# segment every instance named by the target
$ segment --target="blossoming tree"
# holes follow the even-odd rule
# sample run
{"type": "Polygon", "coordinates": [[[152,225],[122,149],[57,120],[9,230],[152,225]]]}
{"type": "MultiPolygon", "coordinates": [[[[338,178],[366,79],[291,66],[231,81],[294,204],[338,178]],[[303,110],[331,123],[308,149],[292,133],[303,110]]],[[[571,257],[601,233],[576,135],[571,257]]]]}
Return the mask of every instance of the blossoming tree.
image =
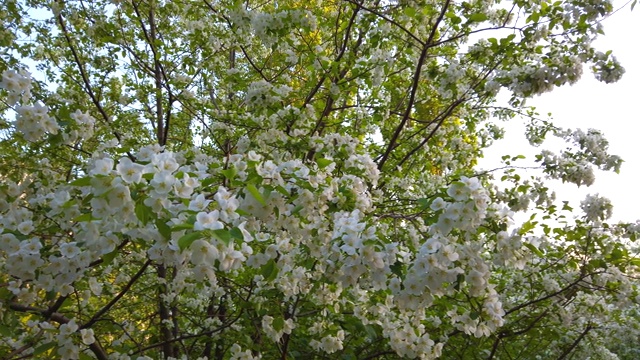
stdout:
{"type": "Polygon", "coordinates": [[[588,196],[577,211],[557,201],[544,180],[555,179],[587,186],[594,182],[593,169],[619,171],[621,159],[608,153],[606,139],[596,130],[561,129],[526,107],[524,99],[578,80],[586,64],[600,81],[615,82],[624,72],[613,56],[590,47],[613,6],[608,0],[520,1],[415,1],[343,0],[321,1],[163,1],[159,0],[33,1],[2,0],[0,48],[0,358],[127,359],[231,359],[562,358],[581,353],[597,358],[633,358],[634,347],[626,342],[638,334],[638,258],[634,246],[640,224],[608,224],[612,205],[599,195],[588,196]],[[527,139],[538,147],[548,135],[565,139],[568,148],[559,153],[540,151],[537,176],[518,174],[518,152],[505,157],[501,171],[482,171],[474,167],[483,150],[502,135],[500,120],[527,121],[527,139]],[[526,223],[513,223],[516,211],[531,215],[526,223]],[[495,100],[499,92],[511,95],[508,103],[495,100]]]}

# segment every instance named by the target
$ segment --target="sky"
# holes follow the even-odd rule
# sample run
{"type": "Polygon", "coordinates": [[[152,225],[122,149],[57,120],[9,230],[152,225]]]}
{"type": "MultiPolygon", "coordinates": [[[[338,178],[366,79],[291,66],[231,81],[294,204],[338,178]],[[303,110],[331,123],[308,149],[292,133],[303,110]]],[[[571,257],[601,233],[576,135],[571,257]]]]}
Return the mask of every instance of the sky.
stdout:
{"type": "MultiPolygon", "coordinates": [[[[571,184],[563,184],[559,181],[548,182],[557,194],[557,200],[569,200],[573,208],[579,208],[579,203],[588,194],[599,194],[610,199],[614,205],[612,221],[634,222],[640,218],[640,43],[640,4],[632,12],[627,0],[613,1],[614,9],[621,9],[603,21],[605,35],[600,37],[594,44],[594,48],[600,51],[612,50],[614,55],[625,68],[626,72],[619,82],[612,84],[599,83],[586,67],[581,80],[572,86],[568,85],[528,100],[527,104],[536,107],[542,118],[550,111],[553,121],[560,127],[573,129],[580,128],[586,130],[590,128],[601,130],[609,142],[609,153],[621,156],[624,161],[620,174],[597,171],[595,183],[589,187],[583,186],[579,188],[571,184]]],[[[505,126],[507,136],[485,151],[485,158],[479,163],[480,167],[487,169],[495,168],[500,162],[500,157],[507,154],[514,155],[522,154],[527,156],[527,161],[532,164],[535,154],[544,148],[544,144],[538,149],[530,147],[524,137],[524,120],[516,118],[505,126]]]]}

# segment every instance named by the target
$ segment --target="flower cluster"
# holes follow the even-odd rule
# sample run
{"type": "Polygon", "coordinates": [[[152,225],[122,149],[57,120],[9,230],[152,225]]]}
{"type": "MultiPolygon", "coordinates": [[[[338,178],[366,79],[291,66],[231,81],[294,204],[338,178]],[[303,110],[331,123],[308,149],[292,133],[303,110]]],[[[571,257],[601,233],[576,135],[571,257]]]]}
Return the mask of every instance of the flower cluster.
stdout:
{"type": "Polygon", "coordinates": [[[551,91],[555,87],[567,83],[572,84],[579,80],[582,74],[582,62],[578,57],[558,58],[554,57],[542,65],[532,63],[497,72],[494,79],[505,86],[518,96],[529,96],[533,94],[540,94],[551,91]]]}
{"type": "Polygon", "coordinates": [[[74,143],[79,140],[85,140],[89,139],[93,136],[94,132],[95,118],[88,114],[89,113],[84,113],[77,109],[75,112],[71,114],[71,119],[74,120],[77,125],[77,130],[72,130],[67,134],[65,133],[67,143],[74,143]]]}
{"type": "Polygon", "coordinates": [[[624,67],[619,63],[616,57],[611,55],[611,52],[604,53],[600,52],[596,52],[594,65],[592,66],[592,70],[595,75],[597,80],[607,83],[611,83],[616,82],[620,80],[625,71],[624,67]]]}
{"type": "Polygon", "coordinates": [[[613,207],[610,200],[606,198],[602,197],[597,194],[593,195],[589,194],[581,203],[581,209],[585,212],[585,216],[587,220],[597,223],[609,219],[612,215],[613,207]]]}
{"type": "Polygon", "coordinates": [[[490,200],[487,193],[481,185],[477,178],[473,178],[461,177],[461,179],[452,183],[447,190],[447,194],[453,201],[445,201],[440,196],[431,203],[430,208],[434,211],[441,212],[437,224],[432,228],[437,232],[445,236],[454,228],[465,231],[469,231],[479,226],[486,215],[487,208],[490,200]]]}
{"type": "Polygon", "coordinates": [[[266,107],[280,101],[282,98],[287,96],[291,91],[291,87],[284,85],[277,87],[275,87],[270,83],[264,80],[262,80],[250,84],[247,93],[245,101],[249,105],[256,107],[266,107]]]}
{"type": "Polygon", "coordinates": [[[20,99],[24,104],[30,100],[32,87],[30,74],[26,71],[22,70],[18,72],[14,70],[7,70],[2,73],[2,79],[0,82],[0,88],[7,90],[8,94],[6,100],[9,105],[15,105],[20,99]]]}
{"type": "Polygon", "coordinates": [[[579,186],[584,185],[588,186],[592,185],[595,180],[595,175],[593,169],[594,165],[603,170],[612,170],[618,173],[622,163],[622,159],[616,155],[612,155],[608,153],[608,142],[599,131],[591,129],[586,132],[579,130],[558,130],[554,132],[555,135],[573,143],[576,150],[569,148],[563,150],[560,154],[556,154],[548,150],[543,150],[537,157],[537,161],[542,163],[545,172],[549,177],[573,183],[579,186]]]}

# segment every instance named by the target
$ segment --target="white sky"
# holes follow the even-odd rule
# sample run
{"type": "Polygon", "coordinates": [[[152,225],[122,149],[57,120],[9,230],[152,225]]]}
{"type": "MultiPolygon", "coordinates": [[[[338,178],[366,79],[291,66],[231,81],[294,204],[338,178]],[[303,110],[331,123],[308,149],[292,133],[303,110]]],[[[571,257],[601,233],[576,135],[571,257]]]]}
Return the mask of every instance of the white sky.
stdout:
{"type": "MultiPolygon", "coordinates": [[[[612,200],[614,207],[613,221],[634,221],[640,218],[640,42],[640,5],[632,11],[628,5],[603,21],[605,35],[600,37],[593,46],[603,52],[610,49],[627,71],[619,82],[612,84],[599,83],[586,67],[581,80],[572,86],[566,86],[530,100],[526,103],[536,107],[542,118],[546,118],[547,113],[551,112],[554,123],[564,128],[594,128],[602,131],[609,142],[609,153],[621,156],[624,161],[620,174],[597,171],[595,183],[591,186],[578,188],[574,185],[563,184],[559,182],[549,182],[550,187],[556,191],[558,200],[569,200],[574,209],[578,209],[580,201],[588,194],[598,193],[612,200]]],[[[495,168],[502,155],[526,154],[528,164],[534,160],[533,155],[540,151],[530,147],[524,137],[523,121],[515,118],[506,127],[507,133],[504,139],[485,151],[485,158],[479,165],[486,169],[495,168]]],[[[622,7],[628,0],[613,1],[615,10],[622,7]]]]}

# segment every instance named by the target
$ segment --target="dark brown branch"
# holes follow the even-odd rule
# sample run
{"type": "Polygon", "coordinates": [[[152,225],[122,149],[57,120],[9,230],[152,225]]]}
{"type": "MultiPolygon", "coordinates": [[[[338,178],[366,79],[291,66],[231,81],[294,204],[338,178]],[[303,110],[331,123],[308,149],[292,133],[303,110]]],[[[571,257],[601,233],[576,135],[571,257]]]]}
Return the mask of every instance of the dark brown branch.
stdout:
{"type": "Polygon", "coordinates": [[[367,7],[353,0],[346,0],[349,2],[368,12],[373,14],[379,17],[395,26],[400,29],[421,45],[424,46],[426,45],[425,42],[420,39],[410,31],[400,24],[392,19],[381,13],[377,11],[367,7]]]}
{"type": "Polygon", "coordinates": [[[456,108],[466,100],[465,98],[460,98],[453,103],[449,105],[446,111],[439,116],[436,120],[437,121],[436,125],[432,131],[423,139],[419,145],[407,153],[404,157],[399,163],[398,166],[400,166],[405,162],[416,152],[424,146],[434,135],[444,122],[453,112],[456,108]]]}
{"type": "MultiPolygon", "coordinates": [[[[348,41],[353,26],[357,17],[358,9],[355,9],[353,13],[346,28],[343,42],[339,53],[336,57],[334,61],[339,62],[345,54],[348,41]]],[[[315,95],[319,90],[328,76],[327,73],[324,73],[312,90],[307,96],[303,105],[302,104],[302,108],[305,108],[312,100],[315,95]]],[[[292,125],[290,123],[290,128],[292,125]]]]}
{"type": "Polygon", "coordinates": [[[170,344],[174,342],[196,338],[206,336],[210,336],[216,333],[220,332],[234,324],[242,315],[242,311],[237,316],[221,326],[213,330],[204,331],[199,333],[195,334],[184,335],[170,340],[166,340],[146,346],[136,350],[137,351],[132,351],[130,355],[138,354],[151,349],[159,347],[163,347],[167,344],[170,344]]]}
{"type": "Polygon", "coordinates": [[[585,337],[589,331],[593,329],[593,326],[590,324],[588,324],[584,331],[580,334],[578,338],[566,349],[563,352],[558,358],[557,360],[562,360],[566,358],[585,337]]]}
{"type": "MultiPolygon", "coordinates": [[[[541,313],[534,319],[530,323],[527,327],[521,329],[514,332],[506,331],[502,332],[497,336],[495,340],[490,354],[487,360],[491,360],[495,355],[500,341],[505,338],[521,335],[529,331],[534,328],[536,324],[544,318],[548,314],[549,308],[541,313]]],[[[517,324],[521,321],[516,321],[517,324]]]]}
{"type": "MultiPolygon", "coordinates": [[[[108,115],[100,103],[94,92],[88,76],[84,67],[68,33],[62,14],[58,14],[57,19],[68,46],[72,53],[75,62],[80,72],[84,85],[85,89],[91,100],[106,123],[111,127],[111,121],[108,115]]],[[[115,129],[112,133],[120,143],[121,141],[121,136],[115,129]]],[[[135,157],[129,152],[127,152],[128,157],[133,161],[135,161],[135,157]]]]}
{"type": "Polygon", "coordinates": [[[409,100],[402,119],[391,138],[387,147],[378,164],[378,167],[381,171],[391,152],[395,147],[401,133],[409,119],[413,107],[421,76],[422,68],[424,65],[428,51],[433,46],[433,42],[438,26],[443,19],[450,3],[450,0],[447,0],[434,24],[428,39],[421,53],[417,64],[412,83],[409,100]]]}
{"type": "MultiPolygon", "coordinates": [[[[288,351],[288,347],[290,342],[291,336],[291,334],[284,333],[282,337],[282,341],[281,360],[285,360],[287,359],[288,351]]],[[[300,296],[298,294],[295,301],[290,313],[286,310],[284,316],[285,320],[292,318],[294,316],[300,300],[300,296]]]]}
{"type": "Polygon", "coordinates": [[[259,74],[262,79],[268,82],[271,82],[264,74],[262,70],[253,62],[251,58],[242,45],[240,45],[240,48],[243,54],[253,69],[259,74]]]}
{"type": "MultiPolygon", "coordinates": [[[[170,321],[170,312],[161,295],[163,295],[161,292],[166,291],[166,287],[162,286],[160,289],[160,294],[158,294],[158,301],[160,320],[160,330],[163,341],[164,339],[164,343],[162,346],[165,360],[170,357],[175,357],[175,353],[173,343],[175,338],[172,333],[170,328],[167,326],[166,321],[170,321]]],[[[162,264],[157,267],[158,277],[162,279],[167,279],[166,269],[162,264]]]]}
{"type": "Polygon", "coordinates": [[[396,352],[392,351],[381,351],[367,356],[361,359],[362,360],[372,360],[385,355],[396,355],[396,352]]]}
{"type": "Polygon", "coordinates": [[[94,324],[106,313],[108,312],[110,308],[118,302],[129,290],[133,285],[144,273],[147,267],[151,264],[151,260],[147,260],[141,268],[129,281],[119,293],[107,304],[100,310],[86,323],[80,327],[82,329],[91,327],[94,324]]]}
{"type": "Polygon", "coordinates": [[[154,61],[153,73],[155,84],[156,108],[155,112],[156,124],[155,128],[156,132],[156,137],[159,145],[164,146],[166,143],[168,132],[164,127],[168,128],[168,121],[170,120],[170,116],[167,117],[166,122],[164,119],[162,103],[162,90],[163,86],[162,81],[168,79],[167,75],[160,61],[160,56],[156,47],[157,31],[155,19],[155,13],[153,7],[149,10],[149,29],[148,31],[142,19],[142,16],[139,8],[135,1],[131,1],[139,23],[143,31],[144,36],[150,48],[153,55],[154,61]]]}
{"type": "Polygon", "coordinates": [[[17,356],[36,345],[38,340],[43,336],[44,330],[41,329],[33,338],[28,341],[22,346],[14,350],[3,358],[4,359],[25,359],[31,357],[31,355],[29,355],[23,356],[18,358],[17,356]]]}
{"type": "MultiPolygon", "coordinates": [[[[68,324],[71,320],[64,315],[57,312],[49,313],[49,309],[43,309],[30,306],[27,306],[16,303],[10,303],[9,308],[15,311],[30,313],[34,313],[61,324],[68,324]]],[[[97,340],[89,346],[90,349],[98,360],[108,360],[108,355],[97,340]]],[[[79,326],[79,329],[87,328],[83,326],[79,326]]]]}
{"type": "Polygon", "coordinates": [[[156,107],[157,135],[157,140],[159,145],[164,146],[166,143],[163,114],[162,99],[162,72],[159,55],[157,49],[155,49],[156,33],[155,13],[154,13],[153,5],[149,11],[150,35],[151,39],[150,46],[153,50],[154,60],[154,75],[155,85],[156,107]]]}
{"type": "Polygon", "coordinates": [[[510,314],[521,309],[534,304],[551,298],[559,295],[575,286],[584,279],[584,277],[592,275],[593,274],[589,274],[579,277],[578,279],[563,288],[559,290],[537,299],[531,300],[525,303],[516,306],[504,312],[506,316],[510,314]]]}
{"type": "Polygon", "coordinates": [[[487,359],[489,360],[493,359],[493,358],[497,351],[498,346],[500,342],[503,337],[501,336],[497,336],[492,346],[491,351],[487,359]]]}

